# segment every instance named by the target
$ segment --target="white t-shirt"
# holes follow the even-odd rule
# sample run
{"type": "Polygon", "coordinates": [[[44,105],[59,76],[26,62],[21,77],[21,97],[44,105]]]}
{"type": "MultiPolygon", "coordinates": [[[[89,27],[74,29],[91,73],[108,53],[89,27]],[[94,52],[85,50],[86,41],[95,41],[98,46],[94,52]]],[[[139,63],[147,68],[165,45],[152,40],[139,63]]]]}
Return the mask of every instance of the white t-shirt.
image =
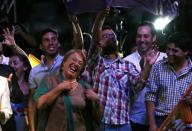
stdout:
{"type": "MultiPolygon", "coordinates": [[[[10,93],[8,83],[7,78],[0,76],[0,85],[1,83],[0,90],[0,112],[3,112],[5,115],[5,119],[3,120],[0,119],[0,123],[3,124],[5,124],[10,117],[11,117],[12,113],[10,98],[10,93]]],[[[0,131],[2,131],[1,126],[0,127],[0,131]]]]}

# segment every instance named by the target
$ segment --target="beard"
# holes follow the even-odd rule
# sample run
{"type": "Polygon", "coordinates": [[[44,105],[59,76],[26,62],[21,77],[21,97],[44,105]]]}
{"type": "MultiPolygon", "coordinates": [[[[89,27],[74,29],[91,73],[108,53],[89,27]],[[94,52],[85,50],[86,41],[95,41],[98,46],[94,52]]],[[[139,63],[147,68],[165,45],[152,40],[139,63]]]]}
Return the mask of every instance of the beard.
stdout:
{"type": "Polygon", "coordinates": [[[116,43],[112,43],[114,44],[111,43],[110,44],[105,46],[106,47],[102,47],[102,55],[108,55],[112,53],[117,53],[118,51],[118,45],[117,47],[116,43]]]}

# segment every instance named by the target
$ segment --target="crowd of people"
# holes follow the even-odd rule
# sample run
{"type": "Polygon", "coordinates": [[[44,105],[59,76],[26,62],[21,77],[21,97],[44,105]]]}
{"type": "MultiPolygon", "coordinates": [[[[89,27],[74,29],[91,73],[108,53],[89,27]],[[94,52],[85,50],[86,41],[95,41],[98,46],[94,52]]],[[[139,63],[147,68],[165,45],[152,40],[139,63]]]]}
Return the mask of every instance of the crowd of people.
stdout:
{"type": "MultiPolygon", "coordinates": [[[[191,39],[185,32],[174,32],[166,39],[166,53],[160,51],[156,42],[156,31],[152,23],[144,21],[136,27],[135,50],[127,56],[122,57],[119,53],[118,45],[119,41],[113,29],[108,26],[104,26],[105,20],[111,8],[107,7],[106,9],[99,12],[98,13],[93,24],[92,34],[83,34],[78,20],[76,16],[70,16],[68,17],[72,24],[73,30],[73,48],[61,55],[60,50],[61,45],[58,33],[56,29],[48,27],[41,32],[39,45],[35,42],[33,37],[24,33],[18,25],[15,29],[4,28],[3,31],[4,40],[0,42],[0,80],[1,84],[0,99],[0,131],[74,131],[156,131],[178,103],[183,100],[192,112],[192,93],[184,97],[183,95],[192,83],[192,63],[190,58],[191,46],[191,39]],[[32,46],[37,46],[42,51],[43,56],[39,64],[32,68],[28,56],[29,52],[26,53],[24,49],[18,45],[15,35],[19,35],[25,39],[32,46]],[[4,46],[9,47],[13,52],[11,56],[7,57],[3,54],[4,46]]],[[[180,119],[180,126],[174,126],[175,130],[192,130],[192,119],[191,122],[180,119]]]]}

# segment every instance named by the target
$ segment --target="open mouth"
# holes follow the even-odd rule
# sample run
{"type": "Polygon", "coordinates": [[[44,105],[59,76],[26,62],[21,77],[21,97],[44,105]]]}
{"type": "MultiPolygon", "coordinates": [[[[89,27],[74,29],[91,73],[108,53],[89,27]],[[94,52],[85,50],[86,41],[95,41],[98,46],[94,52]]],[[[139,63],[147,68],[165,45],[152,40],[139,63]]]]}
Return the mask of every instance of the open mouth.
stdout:
{"type": "Polygon", "coordinates": [[[48,48],[48,49],[52,51],[53,50],[55,50],[55,47],[51,46],[48,48]]]}
{"type": "Polygon", "coordinates": [[[70,71],[74,73],[78,72],[78,67],[74,65],[70,65],[69,70],[70,68],[70,71]]]}

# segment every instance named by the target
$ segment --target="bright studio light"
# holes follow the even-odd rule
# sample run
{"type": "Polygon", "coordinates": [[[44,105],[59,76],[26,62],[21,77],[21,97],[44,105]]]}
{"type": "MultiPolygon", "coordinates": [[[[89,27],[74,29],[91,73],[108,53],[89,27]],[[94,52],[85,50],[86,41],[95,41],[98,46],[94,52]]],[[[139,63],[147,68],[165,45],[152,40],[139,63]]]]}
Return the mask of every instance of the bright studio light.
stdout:
{"type": "Polygon", "coordinates": [[[154,26],[156,30],[163,30],[167,24],[172,20],[167,16],[168,17],[161,17],[156,19],[154,23],[154,26]]]}

